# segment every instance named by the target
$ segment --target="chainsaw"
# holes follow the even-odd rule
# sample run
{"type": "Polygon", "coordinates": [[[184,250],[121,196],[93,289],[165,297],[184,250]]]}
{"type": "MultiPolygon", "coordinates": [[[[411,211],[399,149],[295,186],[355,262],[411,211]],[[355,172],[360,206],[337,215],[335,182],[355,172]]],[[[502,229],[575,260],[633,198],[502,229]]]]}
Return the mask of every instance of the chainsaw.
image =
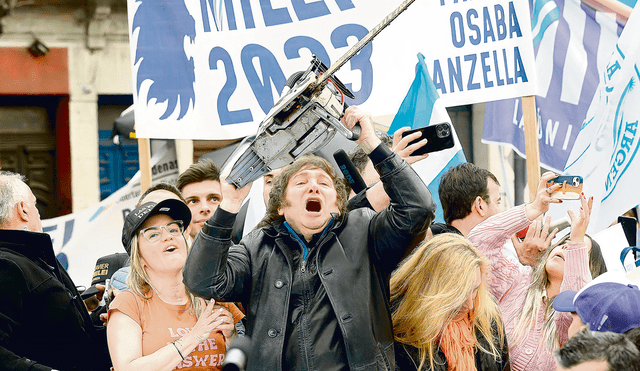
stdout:
{"type": "Polygon", "coordinates": [[[343,97],[355,98],[352,92],[333,75],[397,17],[416,0],[406,0],[360,40],[336,62],[328,68],[314,55],[307,71],[294,73],[287,81],[280,98],[274,105],[260,124],[255,139],[234,164],[226,180],[238,189],[243,187],[271,171],[288,165],[304,154],[315,152],[323,147],[339,132],[347,138],[356,141],[359,137],[361,129],[358,124],[350,131],[340,121],[347,107],[343,97]]]}

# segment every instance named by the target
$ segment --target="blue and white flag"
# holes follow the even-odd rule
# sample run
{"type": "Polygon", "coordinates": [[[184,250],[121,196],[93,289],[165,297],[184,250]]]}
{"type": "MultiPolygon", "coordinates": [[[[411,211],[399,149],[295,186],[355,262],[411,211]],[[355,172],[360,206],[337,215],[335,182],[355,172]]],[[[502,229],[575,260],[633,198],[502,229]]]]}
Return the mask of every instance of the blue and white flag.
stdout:
{"type": "MultiPolygon", "coordinates": [[[[558,171],[563,169],[591,101],[597,88],[599,79],[613,50],[623,25],[617,21],[615,15],[595,10],[579,0],[531,0],[533,36],[535,46],[538,93],[536,99],[540,161],[544,167],[558,171]]],[[[501,144],[510,145],[520,156],[525,157],[524,125],[520,97],[486,103],[482,143],[501,144]]]]}
{"type": "Polygon", "coordinates": [[[560,11],[554,0],[533,0],[534,6],[532,16],[531,24],[534,47],[538,45],[542,39],[547,28],[552,24],[560,19],[560,11]]]}
{"type": "Polygon", "coordinates": [[[604,230],[622,214],[640,203],[640,193],[637,188],[640,183],[640,161],[637,157],[640,146],[640,134],[637,123],[640,119],[640,92],[638,85],[640,81],[640,44],[637,39],[640,32],[640,9],[634,9],[619,40],[606,68],[602,73],[599,85],[565,167],[565,174],[583,175],[585,194],[594,195],[594,204],[589,228],[590,232],[604,230]]]}
{"type": "MultiPolygon", "coordinates": [[[[415,129],[444,122],[451,123],[450,118],[445,108],[439,101],[439,95],[429,73],[422,54],[418,54],[419,61],[416,68],[416,76],[391,125],[388,132],[391,136],[397,130],[403,127],[409,127],[415,129]]],[[[443,211],[438,195],[438,188],[442,174],[452,167],[465,162],[466,158],[455,130],[451,124],[452,132],[455,143],[452,148],[432,153],[427,158],[412,165],[429,189],[437,206],[435,222],[444,223],[443,211]]]]}

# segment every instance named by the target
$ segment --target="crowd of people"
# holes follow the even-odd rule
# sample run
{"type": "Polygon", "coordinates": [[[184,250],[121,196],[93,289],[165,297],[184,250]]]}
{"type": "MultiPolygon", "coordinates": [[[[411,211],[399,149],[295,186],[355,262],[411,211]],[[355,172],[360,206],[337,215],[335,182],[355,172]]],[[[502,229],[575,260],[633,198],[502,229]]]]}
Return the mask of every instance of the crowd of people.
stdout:
{"type": "Polygon", "coordinates": [[[210,160],[195,163],[180,175],[175,186],[163,182],[148,189],[125,219],[122,232],[123,253],[100,258],[91,287],[82,294],[56,259],[50,237],[43,233],[35,198],[23,176],[0,170],[0,370],[222,370],[228,347],[241,338],[251,343],[244,351],[248,370],[622,370],[640,370],[640,289],[620,273],[608,272],[598,243],[586,234],[593,200],[582,194],[569,215],[572,227],[566,237],[552,244],[558,230],[549,230],[550,220],[543,215],[560,200],[552,195],[563,184],[547,185],[558,174],[544,173],[533,201],[502,212],[498,180],[493,174],[470,163],[458,165],[443,175],[438,190],[445,223],[433,223],[436,207],[430,191],[410,165],[429,156],[411,156],[424,142],[408,145],[419,133],[402,138],[402,129],[393,138],[376,132],[370,115],[354,105],[346,110],[343,123],[348,130],[359,124],[363,130],[351,157],[368,187],[355,195],[333,166],[323,158],[309,154],[264,176],[266,215],[254,230],[243,232],[243,207],[251,185],[237,190],[210,160]],[[504,247],[512,239],[516,254],[504,247]],[[528,226],[526,236],[513,237],[528,226]]]}

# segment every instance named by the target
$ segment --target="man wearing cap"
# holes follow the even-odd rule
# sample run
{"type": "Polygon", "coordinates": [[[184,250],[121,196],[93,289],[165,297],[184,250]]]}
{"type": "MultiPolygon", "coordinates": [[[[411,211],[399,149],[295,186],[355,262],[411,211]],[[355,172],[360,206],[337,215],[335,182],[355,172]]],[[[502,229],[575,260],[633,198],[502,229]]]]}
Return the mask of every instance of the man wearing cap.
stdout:
{"type": "MultiPolygon", "coordinates": [[[[106,281],[111,279],[114,273],[119,270],[119,269],[128,265],[128,254],[124,253],[114,253],[99,258],[97,259],[90,287],[81,293],[81,297],[91,312],[100,304],[99,299],[94,296],[104,291],[104,288],[97,286],[101,285],[106,287],[106,281]],[[89,306],[88,302],[92,302],[96,303],[94,309],[89,306]]],[[[111,299],[109,294],[106,298],[107,302],[111,299]]]]}
{"type": "Polygon", "coordinates": [[[586,285],[579,291],[567,290],[558,294],[554,300],[553,305],[554,309],[559,312],[572,312],[573,320],[569,328],[569,338],[588,324],[592,331],[624,333],[640,325],[640,290],[628,279],[619,272],[606,272],[596,278],[586,285]]]}
{"type": "Polygon", "coordinates": [[[35,197],[21,175],[0,170],[0,369],[37,371],[60,370],[108,370],[110,366],[103,329],[94,327],[86,308],[69,275],[56,259],[51,238],[43,232],[35,197]]]}
{"type": "Polygon", "coordinates": [[[428,189],[416,173],[405,161],[383,144],[375,134],[371,116],[354,105],[346,110],[343,122],[349,130],[359,123],[363,131],[356,143],[361,146],[373,161],[391,201],[389,207],[379,213],[363,208],[346,213],[348,194],[345,184],[328,162],[317,156],[303,156],[288,167],[275,179],[266,216],[257,228],[235,245],[231,241],[231,231],[236,214],[249,191],[249,187],[238,190],[226,182],[222,184],[223,202],[197,235],[184,268],[184,283],[197,295],[218,300],[242,302],[247,311],[247,334],[253,343],[248,358],[248,370],[393,370],[395,366],[394,345],[389,304],[389,278],[392,271],[420,240],[415,237],[426,231],[434,216],[435,207],[428,189]]]}

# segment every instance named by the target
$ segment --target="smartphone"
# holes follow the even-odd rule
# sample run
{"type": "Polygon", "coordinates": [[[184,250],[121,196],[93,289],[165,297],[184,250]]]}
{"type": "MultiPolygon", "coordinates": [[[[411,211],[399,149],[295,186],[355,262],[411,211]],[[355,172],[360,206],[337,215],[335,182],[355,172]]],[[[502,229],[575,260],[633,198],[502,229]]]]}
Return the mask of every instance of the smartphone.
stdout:
{"type": "Polygon", "coordinates": [[[583,179],[581,176],[571,175],[565,175],[552,179],[547,182],[547,188],[555,184],[563,184],[560,188],[551,194],[551,198],[552,197],[564,200],[578,200],[582,192],[583,186],[583,179]]]}
{"type": "Polygon", "coordinates": [[[416,143],[423,139],[427,139],[427,143],[412,153],[412,156],[416,156],[443,150],[454,146],[454,141],[450,124],[445,122],[416,129],[407,131],[402,134],[403,137],[420,131],[422,135],[408,144],[409,145],[416,143]]]}

